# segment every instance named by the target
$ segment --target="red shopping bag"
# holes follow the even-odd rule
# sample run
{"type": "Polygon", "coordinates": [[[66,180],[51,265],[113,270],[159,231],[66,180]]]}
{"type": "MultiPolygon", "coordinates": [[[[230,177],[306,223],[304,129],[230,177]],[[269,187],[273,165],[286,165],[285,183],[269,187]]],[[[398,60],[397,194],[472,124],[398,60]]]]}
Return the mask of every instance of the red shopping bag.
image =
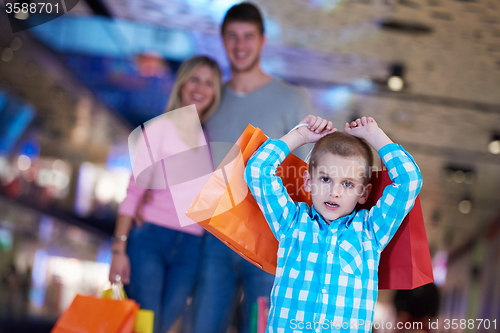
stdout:
{"type": "MultiPolygon", "coordinates": [[[[420,201],[420,197],[417,197],[414,206],[403,221],[400,227],[392,239],[383,251],[379,265],[379,289],[413,289],[434,281],[429,249],[421,206],[420,201]]],[[[358,208],[362,208],[369,209],[376,204],[377,200],[381,197],[386,186],[393,184],[385,167],[383,171],[373,171],[371,180],[372,186],[372,191],[369,198],[366,203],[358,208]]]]}
{"type": "Polygon", "coordinates": [[[106,299],[90,296],[77,295],[69,307],[59,318],[51,332],[52,333],[132,333],[135,319],[139,306],[132,300],[128,299],[118,300],[106,299]]]}

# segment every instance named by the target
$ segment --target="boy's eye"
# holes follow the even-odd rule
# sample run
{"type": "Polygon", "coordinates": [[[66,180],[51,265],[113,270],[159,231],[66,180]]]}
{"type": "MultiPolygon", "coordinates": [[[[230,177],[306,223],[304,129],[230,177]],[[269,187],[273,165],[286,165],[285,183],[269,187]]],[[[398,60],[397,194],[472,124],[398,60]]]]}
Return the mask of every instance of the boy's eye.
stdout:
{"type": "Polygon", "coordinates": [[[345,181],[341,184],[344,186],[350,188],[354,187],[354,184],[350,181],[345,181]]]}
{"type": "Polygon", "coordinates": [[[330,180],[328,177],[322,177],[320,178],[321,182],[327,183],[331,181],[330,180]]]}

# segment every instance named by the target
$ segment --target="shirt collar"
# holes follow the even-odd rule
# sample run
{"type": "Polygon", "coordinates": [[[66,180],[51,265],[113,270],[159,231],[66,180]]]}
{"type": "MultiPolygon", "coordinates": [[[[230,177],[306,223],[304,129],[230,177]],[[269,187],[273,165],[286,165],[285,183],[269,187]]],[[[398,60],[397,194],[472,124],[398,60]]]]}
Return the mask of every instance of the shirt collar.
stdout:
{"type": "Polygon", "coordinates": [[[344,216],[332,221],[329,225],[324,218],[318,213],[314,206],[312,206],[312,219],[321,223],[322,223],[329,228],[341,229],[339,228],[344,225],[346,229],[348,228],[354,217],[356,213],[356,212],[355,208],[349,215],[344,216]]]}

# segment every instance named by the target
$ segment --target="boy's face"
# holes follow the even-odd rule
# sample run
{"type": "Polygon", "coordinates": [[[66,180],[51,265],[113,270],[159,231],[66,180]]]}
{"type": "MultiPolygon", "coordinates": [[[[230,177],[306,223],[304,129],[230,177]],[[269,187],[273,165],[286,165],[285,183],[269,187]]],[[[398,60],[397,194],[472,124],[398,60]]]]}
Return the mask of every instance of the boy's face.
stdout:
{"type": "Polygon", "coordinates": [[[371,190],[371,184],[364,185],[365,179],[365,167],[366,163],[361,157],[344,157],[328,153],[324,153],[317,161],[318,162],[310,174],[307,170],[304,175],[305,183],[305,190],[311,192],[313,204],[316,209],[328,223],[339,218],[350,214],[358,203],[362,204],[365,203],[371,190]]]}
{"type": "Polygon", "coordinates": [[[260,54],[265,42],[265,36],[261,34],[256,24],[245,22],[230,22],[225,28],[223,35],[223,41],[233,72],[247,72],[259,65],[260,58],[260,54]]]}

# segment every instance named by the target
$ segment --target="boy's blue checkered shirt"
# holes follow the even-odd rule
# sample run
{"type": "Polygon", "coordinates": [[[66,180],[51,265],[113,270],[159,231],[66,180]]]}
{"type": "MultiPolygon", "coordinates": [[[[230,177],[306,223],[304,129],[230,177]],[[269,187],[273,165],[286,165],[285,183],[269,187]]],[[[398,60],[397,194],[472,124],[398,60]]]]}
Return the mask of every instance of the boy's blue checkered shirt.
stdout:
{"type": "Polygon", "coordinates": [[[413,206],[422,184],[422,180],[419,169],[412,157],[399,145],[392,143],[383,147],[378,152],[387,168],[393,184],[386,187],[382,196],[371,210],[354,211],[350,214],[327,224],[314,208],[305,203],[294,202],[289,196],[280,178],[276,174],[276,169],[290,152],[288,146],[281,140],[271,139],[265,142],[249,161],[245,173],[245,180],[265,216],[272,231],[279,242],[277,272],[271,295],[271,304],[267,329],[268,333],[303,332],[371,332],[374,308],[378,292],[378,268],[381,252],[395,234],[403,219],[413,206]]]}

